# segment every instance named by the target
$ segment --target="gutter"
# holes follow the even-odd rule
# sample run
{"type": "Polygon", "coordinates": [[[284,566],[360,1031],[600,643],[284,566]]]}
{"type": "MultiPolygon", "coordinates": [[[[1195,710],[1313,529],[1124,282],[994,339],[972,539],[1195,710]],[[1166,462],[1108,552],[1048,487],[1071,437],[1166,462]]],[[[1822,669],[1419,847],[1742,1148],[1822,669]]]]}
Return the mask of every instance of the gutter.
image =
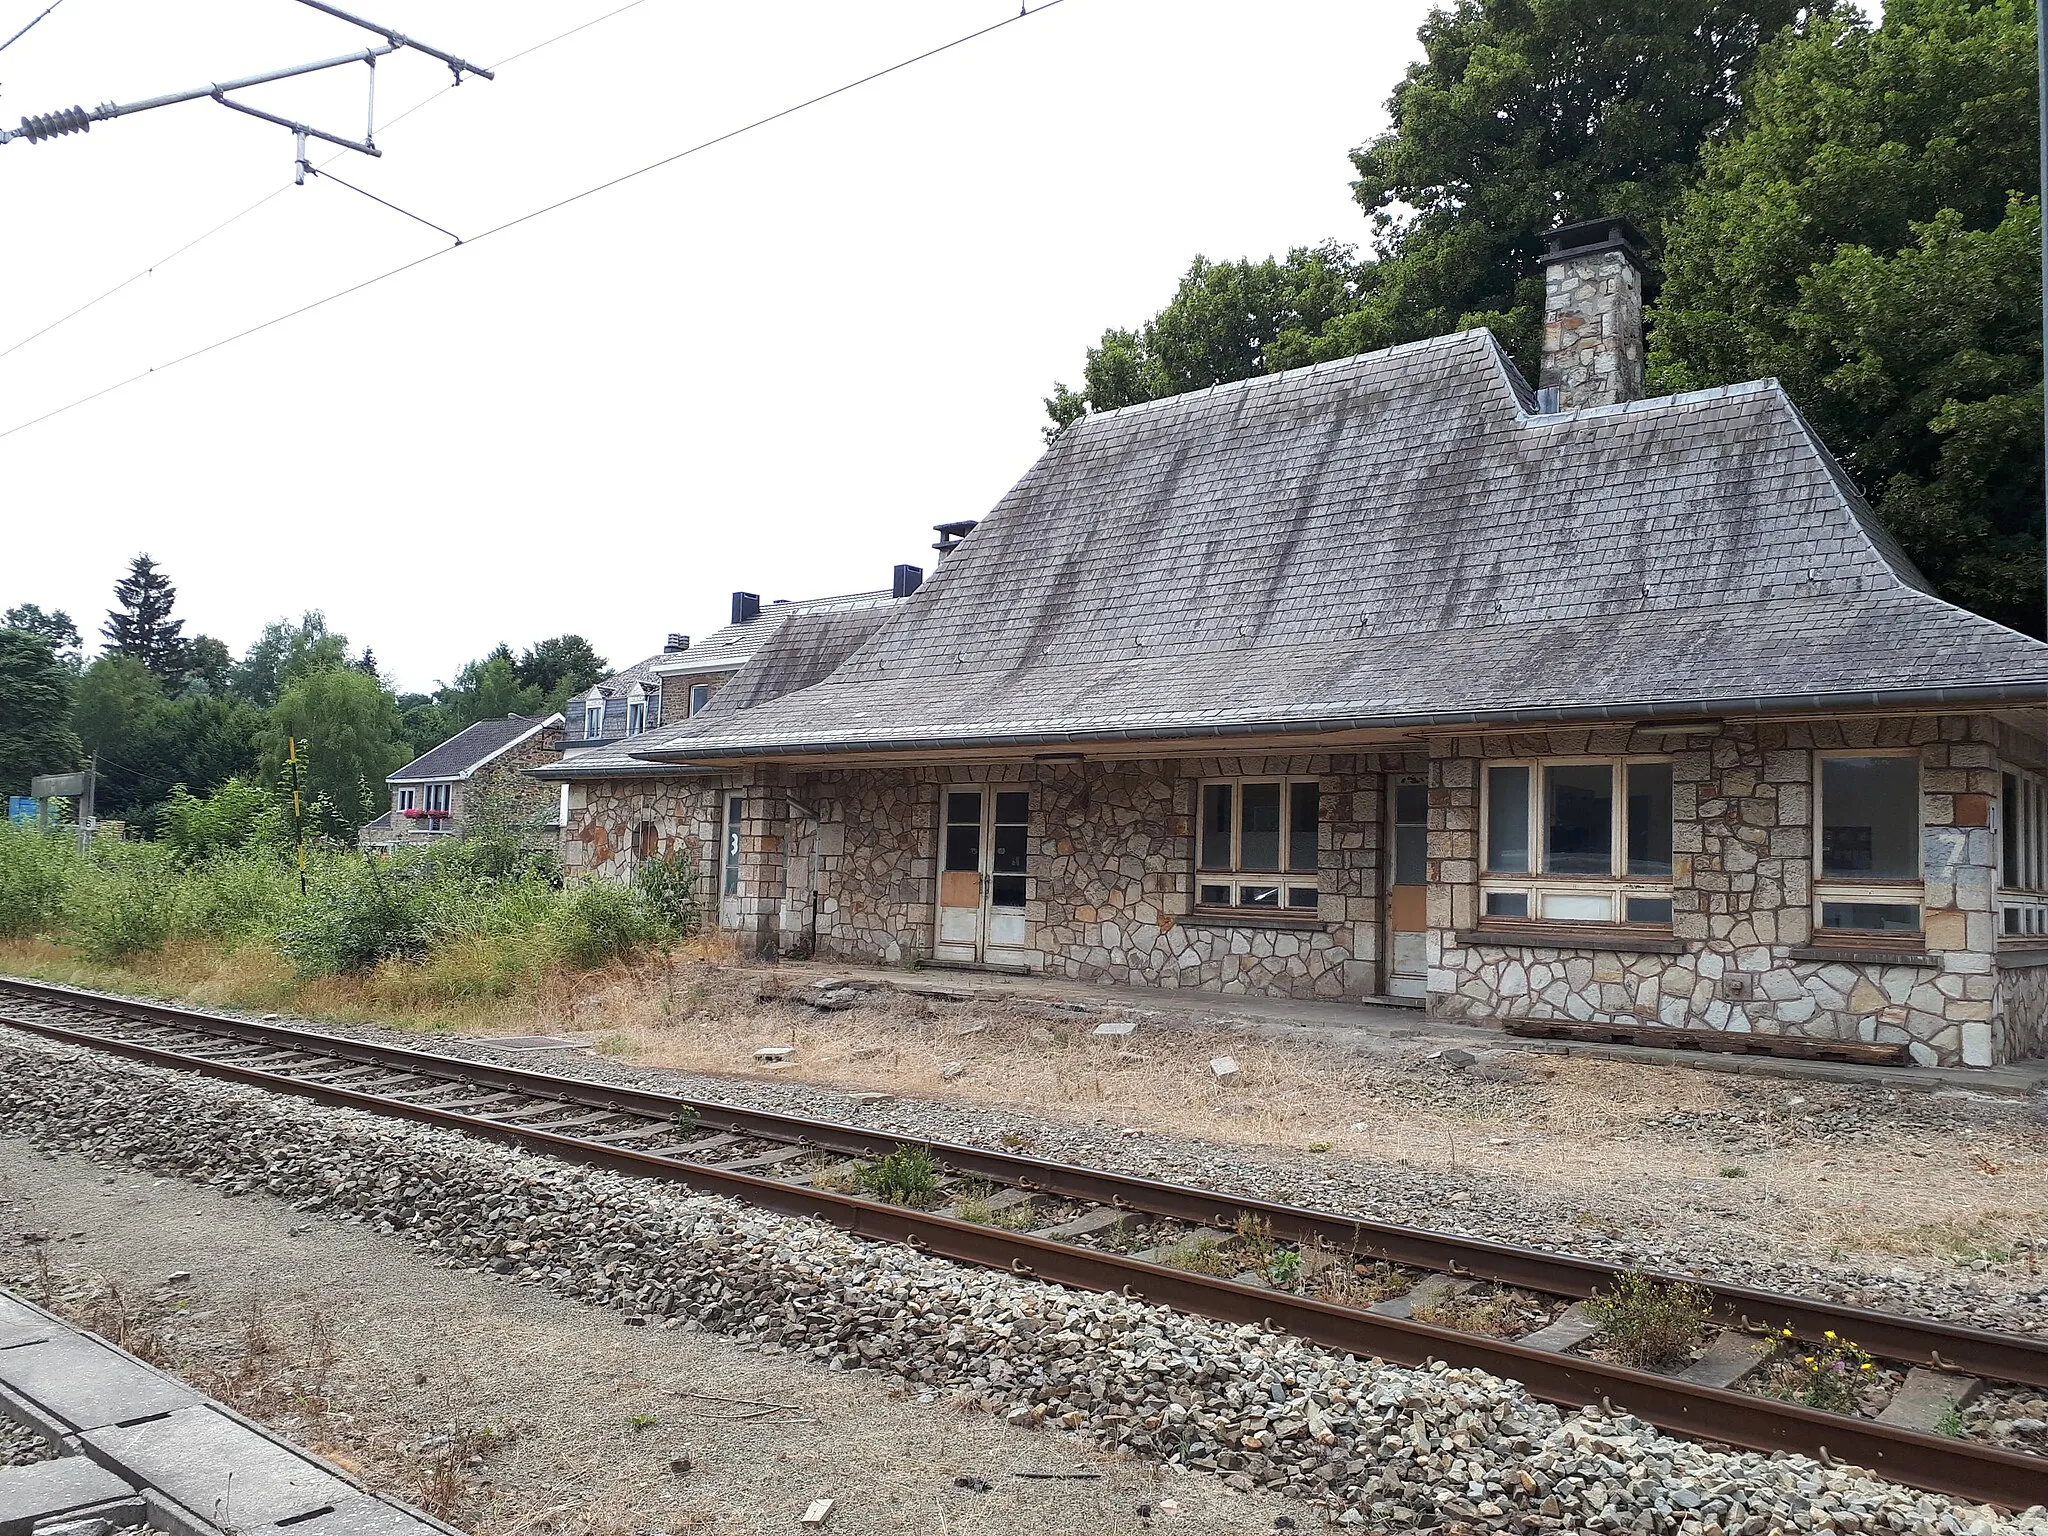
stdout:
{"type": "Polygon", "coordinates": [[[1209,739],[1435,727],[1486,726],[1509,729],[1527,725],[1587,725],[1652,721],[1720,720],[1728,716],[1952,707],[1971,710],[2048,704],[2048,679],[2028,685],[1985,684],[1902,690],[1839,691],[1675,703],[1597,704],[1445,711],[1400,715],[1339,715],[1290,720],[1036,732],[986,733],[937,737],[878,737],[824,742],[764,743],[686,753],[681,745],[645,757],[650,764],[700,764],[753,758],[1037,746],[1108,745],[1129,741],[1209,739]]]}

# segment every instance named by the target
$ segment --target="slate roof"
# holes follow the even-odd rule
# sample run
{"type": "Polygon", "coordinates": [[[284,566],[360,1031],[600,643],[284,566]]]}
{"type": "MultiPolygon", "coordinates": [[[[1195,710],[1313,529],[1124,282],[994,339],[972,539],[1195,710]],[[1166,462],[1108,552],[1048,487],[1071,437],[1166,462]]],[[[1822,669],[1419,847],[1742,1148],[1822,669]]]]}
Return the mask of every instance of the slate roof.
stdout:
{"type": "Polygon", "coordinates": [[[703,709],[682,723],[569,754],[561,762],[528,770],[533,776],[551,779],[602,779],[692,772],[675,764],[649,761],[644,754],[678,736],[686,727],[759,705],[822,680],[891,618],[901,602],[887,592],[777,606],[776,623],[745,665],[715,693],[703,709]]]}
{"type": "Polygon", "coordinates": [[[561,715],[528,717],[511,714],[503,718],[477,721],[387,777],[388,784],[464,779],[492,759],[538,731],[561,720],[561,715]]]}
{"type": "Polygon", "coordinates": [[[884,589],[795,602],[780,601],[764,605],[756,618],[724,626],[687,651],[663,657],[656,669],[664,677],[741,668],[761,650],[795,614],[887,608],[895,601],[890,590],[884,589]]]}
{"type": "Polygon", "coordinates": [[[1488,332],[1473,331],[1085,418],[1061,437],[886,626],[822,682],[761,703],[705,715],[637,748],[673,762],[771,754],[1252,734],[1443,723],[1537,721],[1932,699],[2038,701],[2048,696],[2048,647],[1933,597],[1774,380],[1556,415],[1533,415],[1531,393],[1488,332]]]}

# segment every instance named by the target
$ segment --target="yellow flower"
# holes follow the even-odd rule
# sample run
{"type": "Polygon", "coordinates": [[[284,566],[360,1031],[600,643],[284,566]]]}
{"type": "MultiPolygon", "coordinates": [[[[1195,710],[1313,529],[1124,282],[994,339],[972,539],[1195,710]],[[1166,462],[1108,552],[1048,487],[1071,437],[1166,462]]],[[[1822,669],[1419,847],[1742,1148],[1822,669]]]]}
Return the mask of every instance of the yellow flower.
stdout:
{"type": "Polygon", "coordinates": [[[1874,1369],[1873,1362],[1866,1360],[1861,1363],[1860,1369],[1867,1371],[1874,1369]]]}
{"type": "Polygon", "coordinates": [[[1824,1337],[1830,1340],[1836,1339],[1837,1335],[1832,1329],[1825,1332],[1824,1337]]]}

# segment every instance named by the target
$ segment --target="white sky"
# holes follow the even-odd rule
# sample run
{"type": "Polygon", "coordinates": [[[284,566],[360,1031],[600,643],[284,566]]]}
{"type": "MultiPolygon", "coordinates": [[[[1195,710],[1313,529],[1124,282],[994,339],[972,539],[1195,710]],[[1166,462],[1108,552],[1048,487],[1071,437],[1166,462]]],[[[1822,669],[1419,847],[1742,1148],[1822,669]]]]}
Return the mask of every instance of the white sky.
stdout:
{"type": "MultiPolygon", "coordinates": [[[[495,643],[581,632],[617,665],[722,624],[733,588],[797,599],[885,585],[896,561],[932,567],[930,524],[982,515],[1034,459],[1052,380],[1079,384],[1084,349],[1109,324],[1134,324],[1163,304],[1192,255],[1257,256],[1330,237],[1363,241],[1345,150],[1384,127],[1383,101],[1412,56],[1427,0],[1067,0],[1044,14],[0,440],[0,601],[66,608],[92,640],[129,557],[146,548],[177,581],[185,626],[243,648],[269,619],[319,607],[405,689],[425,689],[495,643]]],[[[322,147],[336,174],[466,235],[1013,13],[1016,0],[643,4],[450,93],[380,135],[380,162],[322,147]]],[[[6,249],[0,351],[290,180],[291,134],[202,100],[97,126],[84,136],[0,146],[6,249]]],[[[447,243],[438,235],[328,182],[294,188],[86,314],[0,360],[0,430],[447,243]]],[[[68,0],[0,58],[0,122],[69,105],[128,100],[344,53],[375,39],[287,0],[68,0]]],[[[359,0],[350,8],[486,65],[618,6],[623,0],[359,0]]],[[[354,136],[363,127],[363,69],[354,67],[242,93],[242,100],[354,136]]],[[[447,70],[404,52],[377,68],[380,122],[439,90],[447,70]]],[[[1,39],[48,1],[0,0],[1,39]]]]}

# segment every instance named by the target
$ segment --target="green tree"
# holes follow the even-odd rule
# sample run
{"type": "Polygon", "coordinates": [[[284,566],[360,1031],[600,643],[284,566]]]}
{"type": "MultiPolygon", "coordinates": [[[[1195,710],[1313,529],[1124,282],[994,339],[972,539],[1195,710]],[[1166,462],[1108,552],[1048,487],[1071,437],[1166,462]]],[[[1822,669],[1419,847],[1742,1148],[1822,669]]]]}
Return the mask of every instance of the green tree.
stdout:
{"type": "Polygon", "coordinates": [[[49,639],[59,659],[75,671],[82,665],[82,639],[74,623],[64,610],[44,611],[34,603],[24,603],[9,609],[0,618],[0,625],[49,639]]]}
{"type": "Polygon", "coordinates": [[[1847,10],[1768,50],[1739,128],[1706,152],[1702,180],[1667,227],[1666,283],[1653,317],[1651,365],[1656,386],[1672,391],[1777,375],[1863,488],[1907,551],[1948,598],[2031,633],[2043,633],[2039,512],[2042,498],[2039,213],[2036,199],[2035,42],[2032,7],[2021,0],[1891,0],[1878,27],[1847,10]]]}
{"type": "Polygon", "coordinates": [[[98,658],[79,679],[71,722],[86,751],[97,753],[99,770],[97,809],[101,816],[153,827],[161,807],[177,785],[203,795],[250,769],[262,716],[242,699],[196,692],[167,699],[158,680],[135,658],[111,653],[98,658]]]}
{"type": "Polygon", "coordinates": [[[609,671],[608,664],[584,637],[572,633],[539,640],[521,653],[515,666],[515,674],[521,686],[537,690],[548,702],[548,710],[558,709],[569,696],[601,680],[609,671]]]}
{"type": "Polygon", "coordinates": [[[0,712],[0,793],[26,794],[33,775],[69,771],[80,761],[80,742],[70,726],[73,692],[78,679],[49,636],[12,626],[13,612],[9,613],[10,626],[0,629],[0,712]]]}
{"type": "Polygon", "coordinates": [[[71,724],[86,751],[97,755],[99,768],[97,812],[104,817],[123,818],[145,803],[148,749],[153,713],[163,705],[163,689],[157,678],[139,658],[109,651],[84,669],[77,686],[71,724]]]}
{"type": "Polygon", "coordinates": [[[171,618],[176,599],[176,587],[146,552],[132,559],[128,574],[115,585],[116,607],[110,611],[102,632],[111,654],[135,658],[166,686],[175,687],[180,680],[184,651],[181,621],[171,618]]]}
{"type": "Polygon", "coordinates": [[[235,662],[230,648],[216,637],[200,635],[185,643],[180,671],[188,689],[196,685],[212,695],[223,695],[230,691],[235,662]]]}
{"type": "Polygon", "coordinates": [[[261,709],[271,707],[291,682],[317,672],[342,669],[350,664],[347,636],[330,630],[323,612],[315,610],[305,612],[297,624],[283,618],[266,625],[260,637],[250,647],[232,674],[231,685],[236,693],[261,709]]]}
{"type": "Polygon", "coordinates": [[[331,835],[352,837],[356,829],[389,803],[383,779],[410,756],[400,737],[396,699],[375,678],[350,667],[312,672],[288,684],[270,713],[260,740],[261,780],[276,784],[285,771],[287,738],[296,738],[301,745],[301,772],[306,791],[329,808],[329,824],[322,829],[331,835]]]}
{"type": "Polygon", "coordinates": [[[1476,326],[1491,326],[1532,379],[1538,363],[1543,282],[1537,262],[1541,234],[1563,222],[1608,215],[1630,216],[1654,239],[1695,173],[1701,147],[1733,118],[1759,47],[1788,25],[1804,23],[1810,8],[1785,0],[1460,0],[1432,12],[1419,33],[1424,52],[1392,94],[1390,130],[1353,152],[1354,196],[1367,216],[1371,260],[1357,261],[1342,245],[1290,253],[1285,262],[1195,263],[1172,302],[1139,331],[1112,330],[1089,352],[1082,389],[1059,385],[1045,402],[1054,435],[1080,414],[1476,326]]]}

